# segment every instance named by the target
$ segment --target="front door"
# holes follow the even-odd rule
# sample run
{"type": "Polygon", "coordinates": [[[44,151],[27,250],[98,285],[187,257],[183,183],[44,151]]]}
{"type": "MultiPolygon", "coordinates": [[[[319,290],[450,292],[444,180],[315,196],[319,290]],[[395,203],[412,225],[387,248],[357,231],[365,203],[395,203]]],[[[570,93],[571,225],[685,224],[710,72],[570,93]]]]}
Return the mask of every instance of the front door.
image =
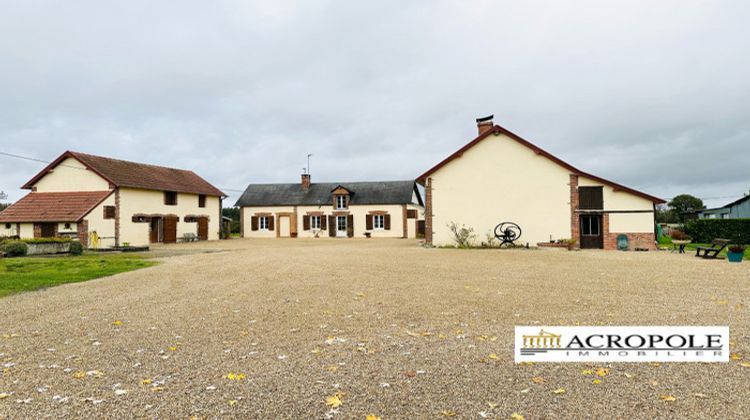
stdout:
{"type": "Polygon", "coordinates": [[[580,215],[580,247],[583,249],[603,249],[603,236],[601,226],[602,215],[580,215]]]}
{"type": "Polygon", "coordinates": [[[170,216],[163,219],[163,239],[162,239],[164,243],[176,243],[177,233],[177,226],[178,218],[176,217],[170,216]]]}
{"type": "Polygon", "coordinates": [[[150,222],[150,226],[149,239],[150,243],[157,243],[162,242],[163,233],[162,232],[162,219],[158,217],[153,217],[150,222]]]}
{"type": "Polygon", "coordinates": [[[291,236],[290,231],[291,233],[291,221],[289,216],[278,216],[279,226],[279,237],[284,237],[286,238],[291,236]]]}
{"type": "Polygon", "coordinates": [[[347,217],[345,216],[336,216],[336,236],[339,237],[346,237],[347,235],[347,217]]]}
{"type": "Polygon", "coordinates": [[[199,240],[208,240],[208,218],[202,217],[196,219],[197,223],[197,235],[199,240]]]}

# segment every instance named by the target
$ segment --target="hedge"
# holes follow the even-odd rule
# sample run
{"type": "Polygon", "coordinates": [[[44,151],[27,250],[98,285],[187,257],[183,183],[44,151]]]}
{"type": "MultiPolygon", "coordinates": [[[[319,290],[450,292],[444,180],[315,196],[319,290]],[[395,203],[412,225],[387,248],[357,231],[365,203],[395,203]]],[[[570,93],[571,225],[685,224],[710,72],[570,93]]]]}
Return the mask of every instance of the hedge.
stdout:
{"type": "Polygon", "coordinates": [[[714,239],[718,238],[727,239],[736,244],[750,244],[750,219],[699,219],[687,222],[684,227],[684,232],[691,237],[693,242],[704,243],[709,243],[714,239]]]}
{"type": "Polygon", "coordinates": [[[50,237],[48,238],[36,238],[20,239],[24,242],[28,244],[37,244],[58,243],[68,243],[72,241],[72,239],[68,237],[50,237]]]}

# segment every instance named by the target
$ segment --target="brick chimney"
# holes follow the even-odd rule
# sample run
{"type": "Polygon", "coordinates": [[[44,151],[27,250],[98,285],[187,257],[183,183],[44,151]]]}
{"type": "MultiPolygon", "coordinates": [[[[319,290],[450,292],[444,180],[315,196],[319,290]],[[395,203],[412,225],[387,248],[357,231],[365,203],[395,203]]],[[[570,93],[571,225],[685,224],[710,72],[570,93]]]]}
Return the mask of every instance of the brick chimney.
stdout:
{"type": "Polygon", "coordinates": [[[309,189],[311,182],[311,175],[309,174],[302,174],[301,177],[301,187],[303,191],[307,191],[309,189]]]}
{"type": "Polygon", "coordinates": [[[493,121],[494,115],[490,115],[482,118],[477,118],[476,121],[478,128],[478,134],[480,135],[484,133],[493,129],[494,125],[493,121]]]}

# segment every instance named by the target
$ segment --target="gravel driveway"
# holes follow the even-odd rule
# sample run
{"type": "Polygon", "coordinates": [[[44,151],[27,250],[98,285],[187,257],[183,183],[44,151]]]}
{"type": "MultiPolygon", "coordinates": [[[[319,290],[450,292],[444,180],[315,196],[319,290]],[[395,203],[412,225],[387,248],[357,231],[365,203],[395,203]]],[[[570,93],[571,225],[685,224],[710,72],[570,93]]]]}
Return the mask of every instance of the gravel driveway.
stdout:
{"type": "Polygon", "coordinates": [[[472,250],[425,249],[408,240],[296,240],[238,240],[176,245],[160,265],[130,273],[0,299],[0,418],[61,417],[114,418],[144,417],[175,418],[363,418],[370,413],[385,418],[510,418],[515,413],[526,418],[590,417],[649,418],[737,418],[750,416],[750,265],[696,259],[690,256],[665,253],[579,252],[531,250],[472,250]],[[513,326],[538,324],[561,325],[730,325],[734,359],[728,364],[513,364],[513,326]],[[214,253],[190,253],[204,249],[224,249],[214,253]]]}

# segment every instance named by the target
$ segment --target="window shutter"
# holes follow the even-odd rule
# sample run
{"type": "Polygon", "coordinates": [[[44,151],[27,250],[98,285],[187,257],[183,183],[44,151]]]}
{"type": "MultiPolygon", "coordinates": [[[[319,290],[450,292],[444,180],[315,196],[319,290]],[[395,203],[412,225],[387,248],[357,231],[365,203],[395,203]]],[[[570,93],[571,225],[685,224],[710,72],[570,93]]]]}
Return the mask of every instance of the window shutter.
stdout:
{"type": "Polygon", "coordinates": [[[351,214],[347,216],[347,236],[351,238],[354,234],[354,223],[353,214],[352,216],[351,214]]]}
{"type": "Polygon", "coordinates": [[[252,216],[251,219],[251,230],[253,231],[257,231],[258,229],[258,216],[252,216]]]}
{"type": "Polygon", "coordinates": [[[372,230],[373,228],[373,220],[374,216],[372,215],[367,215],[366,218],[366,230],[372,230]]]}
{"type": "Polygon", "coordinates": [[[270,231],[274,231],[274,222],[275,216],[269,216],[267,217],[268,221],[268,230],[270,231]]]}
{"type": "Polygon", "coordinates": [[[334,237],[335,237],[336,233],[335,218],[335,216],[330,216],[328,217],[329,227],[329,236],[334,237]]]}
{"type": "Polygon", "coordinates": [[[303,230],[306,231],[310,230],[310,216],[308,215],[303,215],[303,230]]]}
{"type": "Polygon", "coordinates": [[[384,217],[384,229],[386,230],[390,230],[391,228],[391,221],[390,214],[385,214],[384,217]]]}
{"type": "Polygon", "coordinates": [[[407,218],[410,219],[416,219],[417,217],[417,210],[413,209],[409,209],[408,211],[407,209],[407,218]]]}
{"type": "Polygon", "coordinates": [[[321,215],[320,218],[320,222],[321,224],[320,229],[323,230],[327,230],[327,218],[325,215],[321,215]]]}

